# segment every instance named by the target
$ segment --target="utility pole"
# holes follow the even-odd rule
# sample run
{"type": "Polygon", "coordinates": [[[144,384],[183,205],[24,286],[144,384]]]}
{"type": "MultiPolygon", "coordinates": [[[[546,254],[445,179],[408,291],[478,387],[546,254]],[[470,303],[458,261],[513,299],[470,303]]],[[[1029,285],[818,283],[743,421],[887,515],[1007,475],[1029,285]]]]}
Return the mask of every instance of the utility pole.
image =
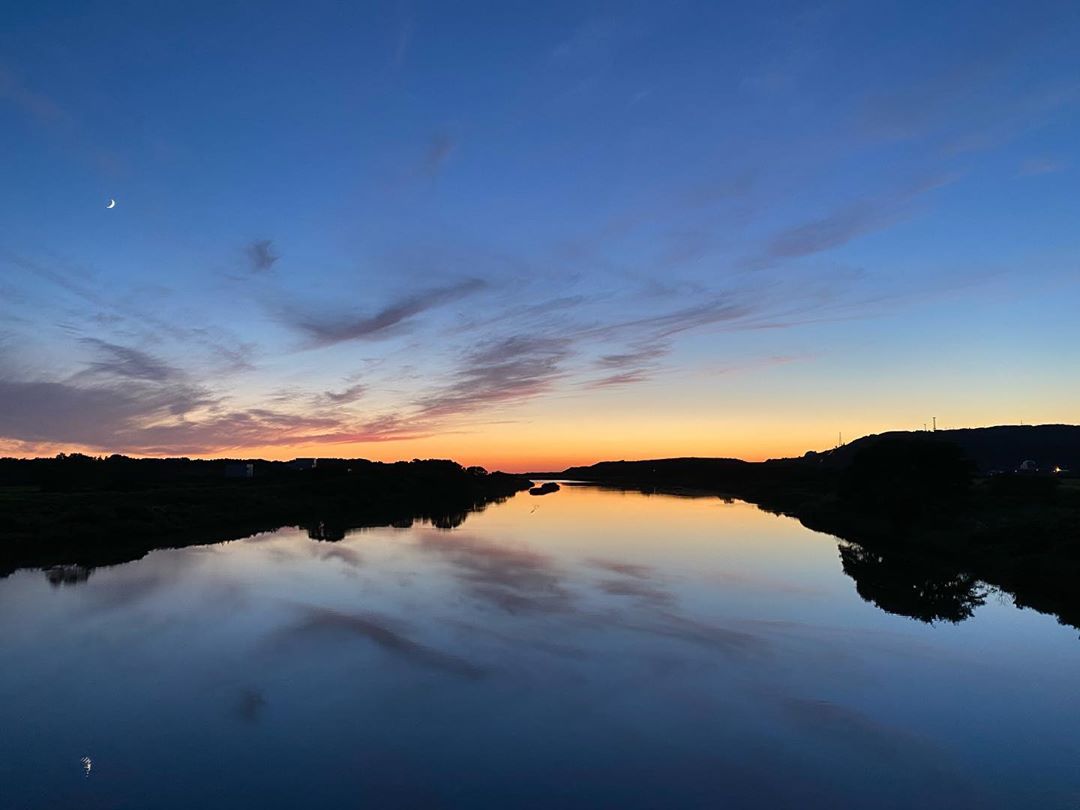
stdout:
{"type": "Polygon", "coordinates": [[[933,418],[932,416],[933,426],[933,431],[936,432],[936,416],[934,416],[933,418]]]}

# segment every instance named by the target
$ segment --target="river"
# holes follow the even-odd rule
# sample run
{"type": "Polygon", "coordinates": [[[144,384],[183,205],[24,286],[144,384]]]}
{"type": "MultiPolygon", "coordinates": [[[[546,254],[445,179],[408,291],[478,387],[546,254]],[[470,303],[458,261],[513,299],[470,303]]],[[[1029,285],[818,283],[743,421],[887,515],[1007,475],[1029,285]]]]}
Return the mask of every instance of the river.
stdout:
{"type": "MultiPolygon", "coordinates": [[[[839,541],[745,503],[568,486],[541,498],[522,493],[445,530],[428,524],[357,530],[336,542],[319,541],[292,527],[238,541],[150,553],[141,560],[104,569],[21,570],[0,581],[0,804],[4,808],[730,808],[1080,808],[1080,643],[1077,631],[972,583],[958,599],[962,621],[926,622],[884,611],[862,597],[842,565],[839,541]]],[[[902,584],[892,590],[921,599],[941,598],[902,584]]]]}

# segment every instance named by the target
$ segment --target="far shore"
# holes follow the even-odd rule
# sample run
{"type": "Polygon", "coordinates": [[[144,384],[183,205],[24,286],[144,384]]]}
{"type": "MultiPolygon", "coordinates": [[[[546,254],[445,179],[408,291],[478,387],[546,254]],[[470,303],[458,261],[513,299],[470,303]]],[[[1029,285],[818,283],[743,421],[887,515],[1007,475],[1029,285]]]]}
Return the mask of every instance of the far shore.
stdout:
{"type": "MultiPolygon", "coordinates": [[[[641,491],[740,498],[859,547],[842,554],[845,570],[857,571],[868,597],[880,603],[904,601],[904,591],[886,588],[896,571],[925,579],[913,589],[953,593],[960,584],[976,577],[1013,595],[1018,604],[1056,615],[1063,622],[1080,628],[1080,480],[1068,471],[1080,467],[1080,426],[1054,425],[888,434],[866,437],[829,452],[763,462],[699,458],[606,462],[554,472],[514,476],[443,460],[382,463],[358,459],[303,459],[294,461],[97,458],[75,455],[44,459],[0,459],[0,577],[23,567],[112,564],[136,559],[152,549],[223,541],[291,525],[302,527],[316,540],[339,541],[349,529],[367,526],[401,526],[420,519],[447,529],[461,524],[469,513],[532,487],[535,494],[554,493],[554,487],[533,487],[537,480],[574,481],[641,491]]],[[[949,617],[964,604],[958,608],[942,603],[925,617],[949,617]]]]}

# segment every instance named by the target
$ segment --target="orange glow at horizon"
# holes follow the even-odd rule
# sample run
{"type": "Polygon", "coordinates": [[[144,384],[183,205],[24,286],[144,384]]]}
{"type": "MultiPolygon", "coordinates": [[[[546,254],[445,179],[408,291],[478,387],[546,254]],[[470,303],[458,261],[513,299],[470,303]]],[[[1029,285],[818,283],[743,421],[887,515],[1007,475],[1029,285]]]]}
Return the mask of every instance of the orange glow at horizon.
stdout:
{"type": "MultiPolygon", "coordinates": [[[[572,424],[548,424],[499,423],[468,431],[454,431],[422,438],[371,443],[324,443],[238,447],[200,453],[153,454],[61,444],[28,445],[0,442],[0,455],[20,457],[52,456],[62,452],[104,456],[115,452],[135,456],[184,455],[193,458],[260,458],[270,460],[289,460],[299,457],[334,458],[361,458],[386,462],[415,459],[449,458],[463,465],[510,472],[545,472],[592,464],[601,461],[680,457],[729,457],[752,461],[803,455],[807,451],[824,451],[836,446],[837,438],[824,436],[818,424],[775,423],[764,420],[746,425],[740,432],[719,420],[683,420],[661,429],[634,420],[580,420],[572,424]]],[[[888,431],[918,429],[911,424],[852,423],[843,440],[850,441],[864,435],[888,431]]],[[[974,427],[1004,423],[992,420],[974,421],[955,426],[974,427]]]]}
{"type": "Polygon", "coordinates": [[[827,449],[807,446],[794,436],[746,437],[742,441],[721,437],[651,436],[644,440],[618,435],[601,436],[594,433],[591,437],[562,433],[548,437],[540,435],[509,436],[486,432],[473,434],[449,434],[418,439],[369,443],[337,443],[257,446],[229,448],[207,453],[151,454],[57,444],[39,445],[29,448],[0,446],[0,455],[30,457],[79,452],[89,455],[107,455],[113,452],[134,456],[182,455],[192,458],[259,458],[269,460],[289,460],[300,457],[331,458],[361,458],[386,462],[404,460],[438,458],[451,459],[465,466],[479,465],[489,470],[512,472],[560,471],[569,467],[587,465],[606,460],[628,460],[688,456],[723,456],[755,461],[790,455],[800,455],[808,449],[827,449]]]}

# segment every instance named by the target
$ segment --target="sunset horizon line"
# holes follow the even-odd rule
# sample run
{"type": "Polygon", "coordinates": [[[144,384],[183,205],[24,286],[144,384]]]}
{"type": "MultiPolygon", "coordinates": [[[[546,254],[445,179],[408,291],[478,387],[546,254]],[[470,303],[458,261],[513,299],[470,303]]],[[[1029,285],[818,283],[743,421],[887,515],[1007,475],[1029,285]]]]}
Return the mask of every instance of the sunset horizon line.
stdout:
{"type": "Polygon", "coordinates": [[[292,454],[281,453],[233,454],[226,449],[208,453],[141,452],[72,446],[57,446],[49,452],[20,451],[0,451],[0,459],[45,460],[63,456],[80,455],[100,459],[116,456],[133,459],[185,459],[195,461],[232,461],[284,463],[309,459],[366,461],[389,464],[414,461],[451,461],[465,467],[479,466],[489,471],[516,474],[563,471],[573,467],[581,467],[608,461],[641,461],[698,458],[739,460],[752,463],[801,457],[811,453],[825,453],[869,437],[894,433],[948,433],[953,431],[1015,428],[1072,427],[1075,423],[1048,421],[1034,423],[1024,422],[953,425],[915,428],[888,427],[844,436],[839,432],[832,446],[794,448],[786,453],[743,453],[739,455],[707,452],[657,453],[640,452],[604,454],[594,453],[576,453],[573,458],[557,461],[545,456],[506,458],[486,462],[467,452],[460,454],[443,454],[359,455],[312,451],[292,454]]]}

